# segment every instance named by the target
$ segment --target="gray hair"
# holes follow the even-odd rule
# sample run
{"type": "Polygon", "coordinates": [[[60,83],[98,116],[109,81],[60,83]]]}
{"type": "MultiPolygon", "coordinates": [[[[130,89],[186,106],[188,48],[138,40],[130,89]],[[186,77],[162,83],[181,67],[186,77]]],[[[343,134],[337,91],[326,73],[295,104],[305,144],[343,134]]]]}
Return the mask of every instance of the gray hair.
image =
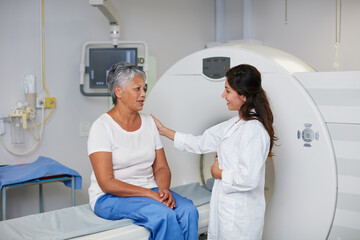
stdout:
{"type": "Polygon", "coordinates": [[[117,98],[115,94],[114,87],[117,86],[124,90],[125,86],[134,79],[135,75],[138,75],[144,79],[145,82],[146,78],[145,72],[136,66],[126,62],[121,62],[113,65],[112,66],[108,73],[107,80],[108,88],[112,98],[113,104],[115,105],[117,101],[117,98]]]}

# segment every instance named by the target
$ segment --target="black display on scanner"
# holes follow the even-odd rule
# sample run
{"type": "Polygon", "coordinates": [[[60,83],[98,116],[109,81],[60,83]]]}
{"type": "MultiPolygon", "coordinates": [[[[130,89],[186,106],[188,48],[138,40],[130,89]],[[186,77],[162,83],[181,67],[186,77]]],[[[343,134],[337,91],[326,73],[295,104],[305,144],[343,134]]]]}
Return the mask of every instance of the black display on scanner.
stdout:
{"type": "Polygon", "coordinates": [[[228,57],[210,57],[212,58],[207,58],[203,59],[203,74],[207,77],[211,79],[217,80],[225,77],[226,73],[230,68],[230,58],[228,57]]]}

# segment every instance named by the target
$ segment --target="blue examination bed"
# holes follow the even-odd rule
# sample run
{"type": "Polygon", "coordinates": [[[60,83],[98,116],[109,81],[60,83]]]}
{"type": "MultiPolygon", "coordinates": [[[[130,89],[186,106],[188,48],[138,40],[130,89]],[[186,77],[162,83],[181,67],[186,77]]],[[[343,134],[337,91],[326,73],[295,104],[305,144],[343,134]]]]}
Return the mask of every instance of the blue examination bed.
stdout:
{"type": "MultiPolygon", "coordinates": [[[[50,158],[46,157],[40,156],[36,161],[31,163],[19,165],[12,165],[0,167],[0,190],[3,186],[17,184],[22,182],[31,181],[36,181],[47,176],[60,175],[67,175],[75,177],[75,189],[81,189],[82,179],[78,172],[69,168],[50,158]]],[[[71,187],[71,182],[70,180],[64,181],[64,183],[67,187],[71,187]]]]}
{"type": "MultiPolygon", "coordinates": [[[[115,221],[102,219],[94,214],[88,204],[67,208],[8,220],[0,222],[0,239],[42,239],[46,240],[53,239],[68,239],[72,238],[85,239],[112,239],[110,235],[124,236],[125,238],[116,238],[119,239],[147,239],[149,235],[147,230],[142,227],[134,225],[130,219],[117,220],[115,221]],[[106,237],[95,236],[102,233],[106,233],[106,237]]],[[[172,190],[183,196],[192,200],[194,204],[198,208],[200,217],[199,222],[199,233],[206,232],[207,226],[208,208],[211,192],[197,183],[189,184],[172,188],[172,190]]]]}
{"type": "MultiPolygon", "coordinates": [[[[36,161],[31,163],[18,165],[11,165],[0,167],[0,180],[1,198],[2,220],[6,220],[6,210],[7,206],[6,195],[6,191],[11,188],[22,187],[32,185],[39,185],[39,194],[40,212],[43,212],[42,189],[42,184],[52,182],[63,182],[68,187],[72,188],[72,205],[75,206],[75,189],[81,189],[82,179],[79,173],[69,168],[50,158],[40,156],[36,161]]],[[[1,234],[0,239],[3,238],[1,234]]]]}

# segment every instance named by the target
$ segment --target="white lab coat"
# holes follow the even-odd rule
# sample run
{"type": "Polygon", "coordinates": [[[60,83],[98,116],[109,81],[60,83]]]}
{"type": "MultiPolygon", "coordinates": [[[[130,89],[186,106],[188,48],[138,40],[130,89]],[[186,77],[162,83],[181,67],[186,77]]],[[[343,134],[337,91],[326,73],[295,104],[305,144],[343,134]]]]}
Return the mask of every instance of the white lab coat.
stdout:
{"type": "Polygon", "coordinates": [[[199,154],[213,152],[217,152],[219,164],[219,168],[223,170],[222,175],[222,180],[216,179],[213,186],[210,207],[208,234],[208,240],[232,239],[241,240],[261,240],[263,229],[265,209],[264,187],[265,179],[265,162],[269,153],[270,139],[268,133],[260,122],[256,120],[247,121],[241,120],[237,123],[238,117],[237,116],[210,128],[204,132],[202,136],[195,136],[176,132],[174,141],[174,145],[177,150],[190,152],[199,154]]]}

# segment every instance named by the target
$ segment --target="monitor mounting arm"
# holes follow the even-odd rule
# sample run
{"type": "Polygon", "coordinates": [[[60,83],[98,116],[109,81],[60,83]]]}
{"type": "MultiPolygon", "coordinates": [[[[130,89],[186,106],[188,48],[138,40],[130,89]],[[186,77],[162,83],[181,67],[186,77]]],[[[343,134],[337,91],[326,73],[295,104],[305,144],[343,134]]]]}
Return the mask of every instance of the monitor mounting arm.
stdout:
{"type": "Polygon", "coordinates": [[[119,41],[120,41],[120,27],[119,25],[120,21],[119,12],[110,0],[89,0],[89,4],[92,6],[97,7],[104,15],[108,20],[110,24],[110,36],[112,40],[114,46],[117,46],[119,41]]]}

